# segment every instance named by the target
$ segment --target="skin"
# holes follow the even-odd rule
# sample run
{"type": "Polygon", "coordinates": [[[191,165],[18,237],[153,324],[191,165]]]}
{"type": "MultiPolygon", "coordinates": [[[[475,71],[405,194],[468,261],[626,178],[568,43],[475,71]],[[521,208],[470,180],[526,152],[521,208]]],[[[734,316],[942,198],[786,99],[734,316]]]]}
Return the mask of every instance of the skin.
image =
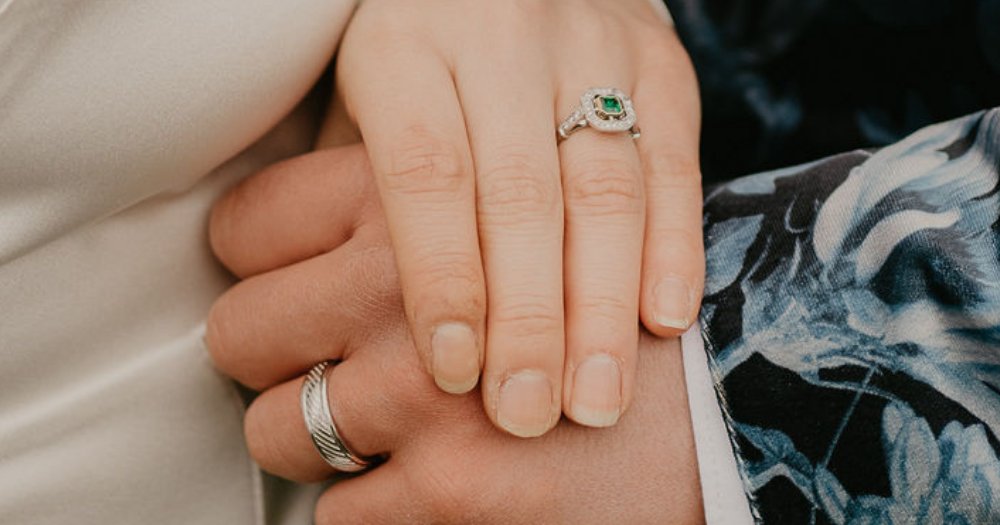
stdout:
{"type": "Polygon", "coordinates": [[[371,471],[333,485],[321,496],[316,509],[317,524],[364,523],[703,523],[699,485],[678,340],[641,336],[636,347],[640,365],[636,381],[643,393],[615,427],[595,430],[563,421],[542,438],[523,440],[497,430],[483,412],[476,394],[450,395],[437,388],[430,377],[417,371],[419,364],[407,323],[390,238],[363,147],[355,146],[312,153],[280,163],[243,182],[218,202],[211,217],[210,235],[216,255],[243,280],[220,299],[211,312],[208,334],[212,356],[220,370],[263,392],[247,411],[245,427],[250,453],[266,471],[297,481],[319,481],[334,474],[317,454],[304,428],[299,402],[302,374],[319,360],[342,359],[328,374],[330,403],[346,443],[362,455],[386,455],[387,461],[371,471]]]}
{"type": "Polygon", "coordinates": [[[614,425],[633,400],[640,318],[649,332],[666,337],[679,335],[696,316],[704,272],[698,144],[700,113],[695,75],[674,30],[663,22],[647,0],[519,0],[484,2],[465,0],[367,0],[361,4],[344,37],[338,56],[335,116],[327,131],[339,141],[362,139],[367,146],[401,282],[404,311],[422,364],[442,390],[456,395],[472,391],[480,380],[485,413],[499,427],[522,438],[542,435],[556,425],[562,412],[580,424],[598,427],[614,425]],[[558,145],[554,125],[580,104],[579,96],[590,87],[617,87],[632,95],[642,129],[640,140],[585,129],[558,145]]]}

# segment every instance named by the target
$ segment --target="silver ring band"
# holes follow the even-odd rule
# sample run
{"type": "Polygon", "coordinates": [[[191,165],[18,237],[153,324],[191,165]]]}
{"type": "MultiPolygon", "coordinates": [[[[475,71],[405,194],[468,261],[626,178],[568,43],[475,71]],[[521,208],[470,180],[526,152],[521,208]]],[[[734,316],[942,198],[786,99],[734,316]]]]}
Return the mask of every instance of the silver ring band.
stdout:
{"type": "Polygon", "coordinates": [[[627,132],[634,139],[639,139],[640,131],[636,123],[636,114],[631,99],[621,90],[614,88],[593,88],[586,91],[581,97],[579,106],[565,119],[558,125],[557,132],[559,141],[567,139],[570,135],[583,128],[590,127],[602,132],[611,133],[620,133],[627,132]]]}
{"type": "Polygon", "coordinates": [[[313,367],[306,376],[301,389],[300,400],[306,426],[313,442],[320,455],[331,467],[342,472],[357,472],[367,469],[371,463],[350,450],[342,440],[333,420],[328,399],[327,381],[325,372],[331,363],[321,362],[313,367]]]}

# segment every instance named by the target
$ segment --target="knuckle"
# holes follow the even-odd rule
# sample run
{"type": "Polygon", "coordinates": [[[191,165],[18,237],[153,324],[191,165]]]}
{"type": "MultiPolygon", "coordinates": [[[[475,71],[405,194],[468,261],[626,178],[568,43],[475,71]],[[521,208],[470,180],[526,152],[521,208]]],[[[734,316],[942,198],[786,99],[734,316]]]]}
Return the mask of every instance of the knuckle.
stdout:
{"type": "Polygon", "coordinates": [[[241,256],[237,239],[246,219],[253,216],[253,212],[261,206],[261,191],[253,191],[254,187],[268,184],[269,177],[263,177],[259,174],[242,182],[215,202],[211,210],[208,229],[210,247],[214,254],[224,266],[238,276],[243,276],[241,256]]]}
{"type": "Polygon", "coordinates": [[[382,178],[388,191],[406,194],[441,194],[449,199],[465,183],[469,170],[457,145],[453,144],[422,126],[413,126],[405,132],[397,148],[390,153],[387,168],[382,178]]]}
{"type": "Polygon", "coordinates": [[[424,286],[429,287],[441,284],[456,283],[466,283],[470,285],[477,285],[481,280],[480,261],[478,255],[460,247],[454,248],[441,247],[427,250],[413,262],[422,270],[421,276],[424,286]]]}
{"type": "Polygon", "coordinates": [[[227,292],[216,301],[211,308],[207,317],[204,344],[216,368],[248,387],[255,390],[261,390],[266,386],[266,382],[259,378],[249,366],[247,360],[237,349],[241,347],[240,336],[245,336],[238,326],[239,315],[234,305],[232,292],[227,292]]]}
{"type": "Polygon", "coordinates": [[[638,336],[638,326],[635,322],[639,314],[639,304],[637,296],[634,303],[614,297],[607,296],[581,300],[577,307],[580,311],[580,318],[587,319],[586,325],[572,328],[576,333],[576,342],[582,347],[611,353],[615,355],[625,356],[636,350],[635,346],[638,336]]]}
{"type": "Polygon", "coordinates": [[[563,317],[561,309],[552,307],[547,301],[540,298],[525,297],[514,300],[496,309],[491,309],[491,322],[499,326],[515,326],[517,334],[528,338],[556,333],[562,333],[563,327],[563,317]]]}
{"type": "Polygon", "coordinates": [[[375,330],[386,329],[395,325],[396,321],[402,318],[403,312],[398,275],[396,271],[391,248],[387,246],[372,246],[360,250],[347,261],[342,274],[346,282],[345,289],[352,300],[339,306],[343,309],[343,315],[360,326],[365,326],[375,330]]]}
{"type": "Polygon", "coordinates": [[[231,317],[228,302],[229,294],[224,294],[212,305],[206,320],[205,345],[210,356],[217,368],[228,374],[235,372],[235,366],[238,360],[230,350],[231,346],[229,334],[232,332],[229,327],[231,317]]]}
{"type": "Polygon", "coordinates": [[[515,216],[550,217],[560,211],[561,201],[558,171],[553,167],[545,167],[545,163],[534,160],[531,156],[517,153],[503,156],[503,160],[484,169],[479,179],[478,209],[481,217],[493,221],[514,218],[515,216]]]}
{"type": "MultiPolygon", "coordinates": [[[[627,301],[625,295],[605,295],[583,298],[577,306],[585,312],[584,318],[589,320],[593,319],[596,322],[615,323],[630,322],[635,319],[638,311],[638,302],[627,301]]],[[[635,298],[631,295],[630,300],[635,298]]]]}
{"type": "Polygon", "coordinates": [[[644,162],[651,175],[648,179],[650,190],[701,189],[701,171],[696,157],[689,154],[665,149],[661,149],[646,155],[644,162]]]}
{"type": "Polygon", "coordinates": [[[576,175],[568,180],[566,186],[567,207],[594,214],[609,215],[633,215],[641,213],[644,201],[642,180],[639,174],[629,169],[621,162],[606,161],[590,162],[580,168],[576,175]]]}
{"type": "Polygon", "coordinates": [[[665,247],[669,254],[677,254],[674,256],[689,257],[698,260],[704,260],[704,242],[702,230],[696,225],[692,228],[685,228],[673,226],[652,226],[649,232],[649,242],[656,243],[665,247]]]}
{"type": "Polygon", "coordinates": [[[209,222],[209,239],[210,247],[214,255],[228,268],[232,269],[228,255],[230,251],[229,241],[232,237],[232,232],[235,221],[232,220],[232,210],[234,195],[228,194],[218,200],[213,206],[210,213],[209,222]]]}
{"type": "Polygon", "coordinates": [[[436,311],[444,310],[475,317],[485,310],[485,288],[479,260],[470,257],[466,254],[451,254],[438,252],[433,259],[421,266],[424,270],[420,276],[414,299],[418,306],[415,310],[425,309],[436,311]]]}
{"type": "Polygon", "coordinates": [[[274,415],[263,408],[259,398],[248,406],[244,419],[243,430],[248,454],[264,471],[303,483],[312,483],[321,481],[325,476],[322,471],[311,472],[294,466],[299,464],[286,441],[287,437],[282,438],[282,432],[276,429],[273,419],[274,415]]]}
{"type": "Polygon", "coordinates": [[[238,277],[245,278],[259,270],[256,266],[255,251],[247,248],[260,232],[258,226],[267,215],[261,211],[270,209],[278,197],[284,195],[294,195],[292,189],[299,179],[293,176],[299,173],[310,159],[304,156],[283,161],[268,167],[244,180],[231,189],[214,203],[209,216],[208,231],[210,247],[221,263],[238,277]]]}
{"type": "Polygon", "coordinates": [[[263,468],[271,470],[270,466],[275,453],[280,453],[283,447],[277,447],[269,437],[267,430],[268,426],[266,419],[260,412],[260,406],[259,402],[253,402],[247,409],[244,419],[244,435],[249,455],[263,468]]]}

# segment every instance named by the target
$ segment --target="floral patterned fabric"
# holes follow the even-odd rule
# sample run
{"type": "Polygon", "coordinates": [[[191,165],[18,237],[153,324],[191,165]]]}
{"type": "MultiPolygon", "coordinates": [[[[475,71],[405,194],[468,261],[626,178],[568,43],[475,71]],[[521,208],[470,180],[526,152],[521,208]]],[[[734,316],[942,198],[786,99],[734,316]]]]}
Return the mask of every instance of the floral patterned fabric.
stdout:
{"type": "Polygon", "coordinates": [[[701,320],[711,368],[753,512],[764,523],[873,524],[1000,524],[1000,181],[1000,108],[923,129],[878,151],[858,150],[797,167],[737,179],[707,192],[705,214],[708,277],[701,320]]]}

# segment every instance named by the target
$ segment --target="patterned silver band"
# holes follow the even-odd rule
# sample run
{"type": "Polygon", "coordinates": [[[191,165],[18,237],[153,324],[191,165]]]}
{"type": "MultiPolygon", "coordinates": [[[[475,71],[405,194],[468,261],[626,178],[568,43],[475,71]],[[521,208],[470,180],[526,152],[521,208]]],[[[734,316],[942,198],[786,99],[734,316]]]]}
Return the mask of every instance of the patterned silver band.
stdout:
{"type": "Polygon", "coordinates": [[[634,140],[640,138],[640,131],[636,124],[636,114],[631,99],[621,90],[614,88],[593,88],[588,90],[581,96],[580,105],[557,128],[558,138],[561,142],[575,132],[586,127],[591,127],[599,131],[611,133],[628,132],[634,140]]]}
{"type": "Polygon", "coordinates": [[[359,472],[369,467],[370,463],[351,451],[342,440],[333,420],[328,399],[326,372],[330,362],[321,362],[313,367],[306,376],[301,389],[300,400],[306,426],[313,442],[322,458],[336,470],[344,472],[359,472]]]}

